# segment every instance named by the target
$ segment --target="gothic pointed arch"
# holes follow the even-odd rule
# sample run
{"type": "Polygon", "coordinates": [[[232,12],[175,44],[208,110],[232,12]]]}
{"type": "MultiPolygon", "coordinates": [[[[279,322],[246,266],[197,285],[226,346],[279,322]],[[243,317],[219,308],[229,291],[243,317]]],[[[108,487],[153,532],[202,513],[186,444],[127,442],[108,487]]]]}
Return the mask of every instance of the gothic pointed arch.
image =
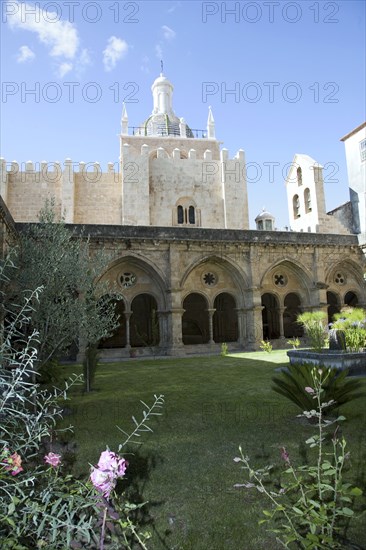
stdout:
{"type": "Polygon", "coordinates": [[[326,296],[327,296],[328,312],[328,324],[333,322],[335,314],[340,312],[341,308],[340,297],[336,292],[331,291],[327,291],[326,296]]]}
{"type": "Polygon", "coordinates": [[[184,345],[190,345],[205,344],[209,342],[209,326],[208,303],[207,299],[202,293],[192,292],[185,297],[183,301],[183,307],[184,311],[182,319],[182,340],[184,345]]]}
{"type": "Polygon", "coordinates": [[[213,339],[215,343],[230,342],[236,342],[238,339],[238,321],[236,307],[236,302],[234,297],[231,293],[223,292],[217,295],[214,300],[213,307],[215,311],[213,315],[213,339]]]}
{"type": "Polygon", "coordinates": [[[285,309],[283,317],[284,331],[284,336],[287,338],[299,337],[303,336],[303,330],[302,326],[297,321],[298,316],[302,311],[302,307],[301,298],[297,292],[291,292],[286,295],[284,301],[284,305],[285,309]]]}
{"type": "MultiPolygon", "coordinates": [[[[292,291],[296,291],[300,297],[303,304],[310,304],[310,295],[313,284],[313,278],[311,273],[299,261],[295,263],[292,259],[285,258],[280,260],[273,262],[271,266],[266,270],[262,277],[260,285],[264,292],[273,292],[274,288],[276,292],[283,299],[284,295],[292,291]]],[[[284,303],[280,301],[281,307],[284,303]]]]}
{"type": "Polygon", "coordinates": [[[123,348],[127,345],[126,332],[126,321],[125,317],[126,305],[124,298],[121,296],[116,296],[114,302],[115,309],[115,313],[119,318],[119,325],[109,337],[104,338],[100,341],[98,345],[99,349],[123,348]]]}
{"type": "Polygon", "coordinates": [[[207,294],[212,296],[211,303],[211,307],[213,307],[213,298],[221,291],[226,291],[232,294],[236,301],[237,307],[244,307],[246,300],[246,295],[248,294],[250,285],[246,273],[229,258],[223,256],[211,255],[207,255],[192,262],[185,270],[180,281],[181,288],[199,288],[207,294]]]}
{"type": "Polygon", "coordinates": [[[266,292],[261,296],[262,314],[262,320],[263,340],[269,340],[276,339],[280,338],[280,320],[279,299],[275,294],[271,292],[266,292]]]}
{"type": "Polygon", "coordinates": [[[159,329],[157,301],[153,295],[149,293],[142,293],[136,295],[133,299],[131,305],[130,334],[130,342],[132,347],[142,347],[155,346],[159,345],[160,338],[159,329]]]}

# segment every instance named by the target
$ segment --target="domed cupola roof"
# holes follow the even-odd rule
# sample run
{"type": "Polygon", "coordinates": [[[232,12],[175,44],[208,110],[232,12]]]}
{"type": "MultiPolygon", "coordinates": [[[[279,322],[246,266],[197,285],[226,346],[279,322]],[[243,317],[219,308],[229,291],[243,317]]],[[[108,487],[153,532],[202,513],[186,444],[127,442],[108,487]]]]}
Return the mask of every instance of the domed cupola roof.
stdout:
{"type": "Polygon", "coordinates": [[[180,124],[182,123],[186,125],[186,133],[186,137],[193,138],[193,134],[190,128],[185,123],[183,118],[181,119],[175,115],[172,105],[173,85],[162,73],[155,80],[151,88],[153,96],[153,109],[152,113],[141,125],[141,134],[149,136],[180,136],[180,124]]]}
{"type": "Polygon", "coordinates": [[[269,212],[264,208],[263,208],[260,214],[259,213],[255,219],[255,223],[256,222],[260,220],[275,220],[275,217],[269,212]]]}
{"type": "Polygon", "coordinates": [[[273,215],[264,208],[263,208],[262,212],[255,217],[256,229],[259,230],[263,230],[272,231],[274,230],[275,218],[273,215]]]}

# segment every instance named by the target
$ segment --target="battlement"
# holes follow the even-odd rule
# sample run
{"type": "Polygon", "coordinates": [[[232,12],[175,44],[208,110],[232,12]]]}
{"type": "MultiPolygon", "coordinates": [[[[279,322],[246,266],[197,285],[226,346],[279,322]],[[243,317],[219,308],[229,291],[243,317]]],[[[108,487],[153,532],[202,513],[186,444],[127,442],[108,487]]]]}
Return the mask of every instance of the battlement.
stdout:
{"type": "Polygon", "coordinates": [[[156,144],[140,143],[136,144],[132,142],[124,140],[121,146],[121,155],[122,159],[129,157],[149,157],[149,159],[161,158],[177,160],[177,159],[190,160],[217,160],[223,162],[233,160],[241,162],[245,162],[245,154],[243,150],[239,149],[234,157],[230,159],[228,150],[224,147],[221,151],[217,148],[215,143],[209,144],[210,140],[205,140],[204,147],[193,148],[182,145],[179,148],[176,143],[167,142],[166,146],[161,146],[161,140],[156,144]]]}
{"type": "Polygon", "coordinates": [[[3,179],[6,175],[13,176],[17,176],[30,174],[34,175],[38,174],[43,179],[47,179],[48,174],[53,174],[52,181],[54,181],[64,173],[73,173],[84,174],[86,178],[88,173],[108,174],[113,173],[118,173],[120,169],[119,161],[107,163],[107,169],[104,173],[99,162],[89,162],[87,163],[83,161],[75,162],[68,158],[62,163],[59,161],[53,161],[49,162],[44,160],[39,162],[28,161],[19,163],[15,160],[8,163],[4,158],[0,158],[0,172],[3,179]]]}

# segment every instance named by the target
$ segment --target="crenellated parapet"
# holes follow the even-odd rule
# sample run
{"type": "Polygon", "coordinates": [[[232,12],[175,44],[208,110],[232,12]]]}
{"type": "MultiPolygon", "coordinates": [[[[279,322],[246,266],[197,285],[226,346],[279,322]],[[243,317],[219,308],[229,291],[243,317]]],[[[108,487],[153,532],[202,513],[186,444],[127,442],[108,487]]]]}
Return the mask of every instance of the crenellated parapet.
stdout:
{"type": "Polygon", "coordinates": [[[58,161],[51,162],[45,161],[35,162],[30,160],[20,163],[16,161],[8,162],[4,159],[0,159],[0,174],[1,196],[8,207],[15,221],[36,221],[40,210],[47,199],[53,199],[58,214],[63,216],[67,223],[86,223],[91,220],[96,223],[101,219],[103,223],[121,223],[120,208],[118,215],[110,215],[109,201],[114,200],[118,205],[121,200],[120,182],[121,178],[119,162],[109,162],[105,171],[98,162],[76,162],[68,158],[62,163],[58,161]]]}

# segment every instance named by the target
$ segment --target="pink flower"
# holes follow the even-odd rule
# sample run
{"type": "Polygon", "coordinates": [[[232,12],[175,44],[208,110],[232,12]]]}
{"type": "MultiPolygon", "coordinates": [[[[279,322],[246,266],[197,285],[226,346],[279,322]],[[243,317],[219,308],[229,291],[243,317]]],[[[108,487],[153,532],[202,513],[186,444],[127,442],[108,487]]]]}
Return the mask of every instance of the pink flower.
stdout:
{"type": "Polygon", "coordinates": [[[313,388],[309,387],[305,387],[305,391],[310,394],[314,394],[315,392],[313,388]]]}
{"type": "Polygon", "coordinates": [[[290,460],[289,455],[285,447],[282,447],[281,450],[281,457],[286,463],[290,464],[290,460]]]}
{"type": "Polygon", "coordinates": [[[90,478],[95,488],[102,493],[104,497],[108,499],[112,490],[115,488],[118,478],[124,476],[128,463],[125,459],[114,453],[108,450],[102,452],[97,467],[92,467],[92,470],[90,478]]]}
{"type": "Polygon", "coordinates": [[[5,466],[5,470],[10,471],[12,476],[14,476],[24,470],[21,466],[22,460],[19,454],[15,452],[3,461],[8,464],[5,466]]]}
{"type": "Polygon", "coordinates": [[[55,468],[59,466],[61,462],[61,456],[62,455],[51,452],[49,452],[46,456],[45,454],[44,460],[46,463],[55,468]]]}
{"type": "Polygon", "coordinates": [[[119,457],[116,453],[107,450],[102,452],[99,460],[97,465],[99,469],[114,472],[117,477],[122,477],[125,473],[128,463],[124,458],[119,457]]]}

